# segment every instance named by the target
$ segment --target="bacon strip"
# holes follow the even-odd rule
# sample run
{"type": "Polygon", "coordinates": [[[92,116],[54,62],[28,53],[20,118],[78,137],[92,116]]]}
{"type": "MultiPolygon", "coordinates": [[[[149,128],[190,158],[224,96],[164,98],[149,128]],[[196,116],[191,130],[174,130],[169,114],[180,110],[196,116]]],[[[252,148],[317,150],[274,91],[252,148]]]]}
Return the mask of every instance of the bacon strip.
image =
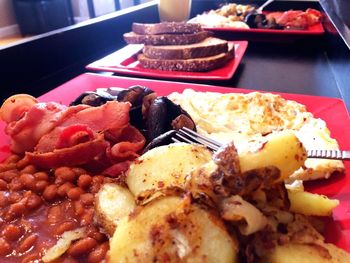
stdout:
{"type": "Polygon", "coordinates": [[[91,141],[86,142],[78,144],[72,147],[59,149],[55,149],[54,151],[45,153],[35,152],[26,152],[25,159],[30,163],[36,165],[37,167],[49,169],[62,166],[72,166],[81,165],[93,160],[99,158],[104,155],[109,144],[108,142],[104,140],[103,135],[100,135],[99,137],[91,141]]]}
{"type": "Polygon", "coordinates": [[[115,136],[114,139],[118,142],[112,146],[109,152],[111,159],[116,160],[123,160],[132,158],[133,159],[139,156],[138,152],[144,147],[146,141],[144,137],[141,132],[131,125],[128,125],[118,132],[118,137],[115,136]]]}

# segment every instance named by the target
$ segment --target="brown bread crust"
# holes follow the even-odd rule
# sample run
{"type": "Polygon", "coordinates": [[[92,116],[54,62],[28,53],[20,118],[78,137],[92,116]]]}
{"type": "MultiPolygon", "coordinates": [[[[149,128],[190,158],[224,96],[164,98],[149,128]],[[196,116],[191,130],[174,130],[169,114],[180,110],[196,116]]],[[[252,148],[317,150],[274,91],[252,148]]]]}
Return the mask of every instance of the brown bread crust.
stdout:
{"type": "Polygon", "coordinates": [[[165,46],[156,46],[148,45],[144,46],[143,53],[146,57],[156,59],[187,59],[205,57],[213,56],[218,54],[227,52],[228,48],[227,41],[212,37],[210,37],[198,43],[187,45],[165,46]]]}
{"type": "Polygon", "coordinates": [[[192,23],[174,22],[164,22],[160,23],[154,24],[149,24],[133,23],[132,27],[132,31],[137,34],[146,35],[168,34],[183,34],[196,33],[202,31],[201,25],[199,24],[192,23]]]}
{"type": "Polygon", "coordinates": [[[129,44],[135,44],[158,45],[183,45],[197,43],[202,41],[208,37],[212,35],[212,33],[208,31],[202,31],[197,33],[189,34],[172,34],[150,35],[143,35],[137,34],[133,32],[125,33],[123,36],[125,41],[129,44]]]}
{"type": "Polygon", "coordinates": [[[183,71],[192,72],[209,71],[221,67],[234,57],[235,52],[234,51],[234,45],[229,43],[229,51],[226,53],[222,53],[218,55],[214,56],[201,58],[191,59],[177,59],[173,60],[159,59],[152,59],[148,58],[143,54],[138,54],[138,60],[141,66],[145,68],[161,70],[168,71],[183,71]]]}

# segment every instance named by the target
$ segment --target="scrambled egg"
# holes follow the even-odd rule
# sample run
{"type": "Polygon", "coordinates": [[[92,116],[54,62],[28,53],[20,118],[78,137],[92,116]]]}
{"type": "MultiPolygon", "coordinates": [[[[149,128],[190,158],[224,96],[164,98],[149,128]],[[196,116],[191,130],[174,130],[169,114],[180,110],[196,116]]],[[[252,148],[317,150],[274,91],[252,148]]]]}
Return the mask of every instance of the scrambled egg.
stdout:
{"type": "MultiPolygon", "coordinates": [[[[180,105],[190,114],[196,124],[199,133],[221,142],[226,143],[233,140],[237,148],[238,152],[253,151],[258,150],[265,141],[274,133],[285,130],[292,130],[307,150],[316,149],[339,149],[337,141],[330,137],[330,132],[324,121],[313,117],[312,113],[308,112],[305,106],[294,101],[284,99],[280,96],[269,93],[265,93],[253,92],[248,94],[234,93],[224,94],[212,92],[198,92],[188,89],[181,93],[173,93],[168,96],[171,100],[180,105]]],[[[305,166],[292,175],[291,179],[310,180],[321,178],[328,178],[333,172],[345,170],[342,161],[321,159],[306,159],[305,166]]]]}

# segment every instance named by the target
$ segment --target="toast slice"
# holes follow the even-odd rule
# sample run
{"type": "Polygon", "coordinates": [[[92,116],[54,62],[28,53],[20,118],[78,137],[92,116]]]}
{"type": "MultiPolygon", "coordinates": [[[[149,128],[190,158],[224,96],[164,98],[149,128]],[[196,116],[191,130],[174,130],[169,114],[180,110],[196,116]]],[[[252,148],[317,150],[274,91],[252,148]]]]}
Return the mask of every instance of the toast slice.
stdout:
{"type": "Polygon", "coordinates": [[[154,59],[186,59],[206,57],[217,55],[221,53],[224,53],[228,51],[228,44],[226,40],[219,39],[214,37],[209,37],[204,40],[198,43],[187,45],[170,45],[160,46],[144,45],[143,53],[146,57],[154,59]]]}
{"type": "Polygon", "coordinates": [[[207,38],[207,37],[212,36],[212,33],[208,31],[201,31],[196,33],[186,34],[171,34],[149,35],[145,35],[137,34],[133,32],[125,33],[123,36],[125,41],[129,44],[135,44],[158,45],[184,45],[196,43],[200,42],[207,38]]]}
{"type": "Polygon", "coordinates": [[[137,34],[146,35],[168,34],[185,34],[194,33],[202,31],[201,25],[199,24],[194,23],[172,22],[164,22],[160,23],[154,24],[149,24],[133,23],[132,27],[132,31],[137,34]]]}
{"type": "Polygon", "coordinates": [[[138,60],[143,68],[155,69],[159,70],[172,71],[188,71],[192,72],[201,71],[209,71],[221,67],[234,57],[235,52],[234,51],[234,45],[230,43],[228,45],[228,52],[223,53],[213,56],[200,58],[188,59],[176,59],[172,60],[168,59],[154,59],[146,57],[143,53],[138,55],[138,60]]]}

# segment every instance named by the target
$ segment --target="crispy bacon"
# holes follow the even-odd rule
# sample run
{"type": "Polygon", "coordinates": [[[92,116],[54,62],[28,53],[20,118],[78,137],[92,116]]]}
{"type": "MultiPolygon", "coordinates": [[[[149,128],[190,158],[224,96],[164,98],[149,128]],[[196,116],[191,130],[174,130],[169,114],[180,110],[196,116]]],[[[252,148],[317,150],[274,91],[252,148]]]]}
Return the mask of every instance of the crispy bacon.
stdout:
{"type": "MultiPolygon", "coordinates": [[[[112,101],[98,107],[86,107],[80,111],[73,114],[67,114],[62,122],[51,131],[43,136],[42,137],[35,148],[35,151],[44,152],[49,152],[59,147],[63,140],[70,140],[74,141],[71,136],[78,136],[76,132],[82,133],[77,130],[80,129],[84,129],[81,127],[86,127],[85,135],[89,137],[93,137],[93,133],[97,133],[107,131],[112,128],[116,130],[120,129],[129,123],[129,114],[130,104],[112,101]],[[66,137],[70,135],[70,139],[66,137]]],[[[79,106],[69,107],[68,111],[69,111],[79,106]]],[[[89,138],[85,138],[85,140],[89,138]]]]}
{"type": "Polygon", "coordinates": [[[93,107],[85,105],[80,105],[68,107],[54,102],[44,103],[37,103],[28,108],[21,116],[10,121],[6,128],[7,134],[11,136],[11,150],[17,153],[25,153],[25,160],[39,167],[48,169],[66,165],[71,166],[79,165],[90,166],[95,170],[99,172],[104,171],[106,175],[115,176],[127,170],[132,160],[139,156],[138,154],[145,145],[145,139],[141,132],[129,124],[129,113],[131,104],[127,102],[110,101],[105,104],[98,107],[93,107]]]}
{"type": "Polygon", "coordinates": [[[319,22],[322,16],[322,14],[317,10],[308,8],[304,13],[304,11],[296,10],[291,10],[283,12],[272,12],[268,14],[267,15],[268,19],[273,18],[276,20],[276,23],[288,29],[288,28],[293,29],[305,29],[319,22]]]}
{"type": "Polygon", "coordinates": [[[63,105],[56,103],[37,103],[24,114],[22,118],[17,121],[13,121],[8,124],[5,131],[11,138],[11,150],[16,153],[22,153],[26,151],[32,151],[39,140],[43,135],[51,131],[57,124],[62,115],[62,113],[67,107],[63,105]]]}
{"type": "Polygon", "coordinates": [[[114,131],[114,136],[113,136],[115,143],[111,148],[109,152],[111,159],[116,160],[123,160],[132,158],[133,159],[139,157],[138,152],[144,147],[145,143],[145,139],[143,135],[134,126],[128,125],[122,129],[118,131],[114,131]]]}
{"type": "Polygon", "coordinates": [[[104,141],[103,135],[99,135],[96,139],[83,143],[81,143],[71,147],[59,149],[56,149],[50,152],[43,153],[37,152],[26,152],[25,158],[28,162],[37,166],[41,168],[49,169],[62,166],[72,166],[81,165],[93,160],[99,158],[103,156],[109,144],[105,139],[104,141]]]}

